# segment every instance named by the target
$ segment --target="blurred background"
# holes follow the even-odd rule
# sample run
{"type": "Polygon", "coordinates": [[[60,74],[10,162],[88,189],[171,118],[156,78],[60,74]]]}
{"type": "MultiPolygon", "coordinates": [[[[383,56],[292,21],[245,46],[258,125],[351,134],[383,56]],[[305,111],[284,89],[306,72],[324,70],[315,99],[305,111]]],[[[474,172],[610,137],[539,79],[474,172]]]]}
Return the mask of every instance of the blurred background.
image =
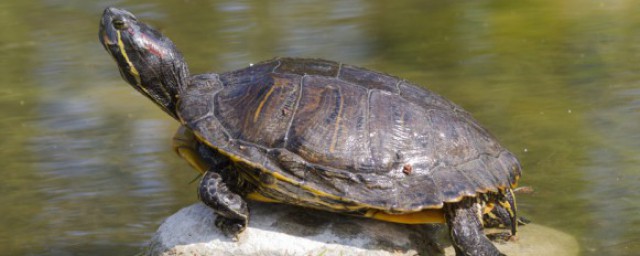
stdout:
{"type": "Polygon", "coordinates": [[[211,0],[157,1],[5,0],[0,3],[0,233],[0,255],[132,255],[139,252],[165,217],[197,201],[193,179],[198,175],[173,153],[169,142],[178,124],[121,79],[114,62],[97,41],[98,21],[106,6],[125,8],[162,31],[178,45],[194,73],[230,71],[275,56],[299,56],[331,59],[393,74],[430,88],[466,108],[523,162],[524,174],[520,185],[531,186],[535,192],[518,196],[520,213],[538,224],[552,227],[577,237],[583,255],[636,255],[640,249],[640,77],[640,2],[631,0],[415,1],[314,0],[296,1],[215,1],[211,0]]]}

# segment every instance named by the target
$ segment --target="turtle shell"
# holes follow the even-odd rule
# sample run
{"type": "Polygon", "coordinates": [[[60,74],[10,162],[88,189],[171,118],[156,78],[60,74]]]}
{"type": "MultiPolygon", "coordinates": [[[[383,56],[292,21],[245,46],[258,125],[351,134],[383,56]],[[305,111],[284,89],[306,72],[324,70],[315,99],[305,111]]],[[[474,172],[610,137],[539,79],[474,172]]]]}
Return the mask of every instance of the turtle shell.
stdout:
{"type": "Polygon", "coordinates": [[[448,100],[432,92],[395,77],[354,66],[318,59],[280,58],[253,65],[242,69],[217,75],[209,74],[194,76],[181,93],[177,111],[183,123],[195,133],[197,138],[220,154],[231,159],[240,175],[265,199],[334,211],[356,211],[364,209],[377,209],[397,213],[441,208],[445,202],[457,202],[466,196],[473,197],[481,193],[494,192],[515,186],[520,174],[520,167],[516,158],[499,144],[496,139],[465,111],[448,100]]]}

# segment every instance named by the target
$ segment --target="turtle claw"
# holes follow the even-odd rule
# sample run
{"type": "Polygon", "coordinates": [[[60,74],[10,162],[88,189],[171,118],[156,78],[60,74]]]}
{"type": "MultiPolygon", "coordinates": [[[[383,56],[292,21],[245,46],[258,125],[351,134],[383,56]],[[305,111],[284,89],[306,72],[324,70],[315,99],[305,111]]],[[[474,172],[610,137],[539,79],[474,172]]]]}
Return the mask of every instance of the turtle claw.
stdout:
{"type": "Polygon", "coordinates": [[[499,232],[497,233],[492,233],[485,235],[493,242],[494,242],[502,244],[509,242],[513,242],[518,240],[518,237],[514,235],[513,235],[509,232],[499,232]]]}
{"type": "Polygon", "coordinates": [[[517,220],[518,225],[524,225],[528,224],[532,222],[531,220],[525,217],[521,217],[523,216],[517,218],[518,222],[517,220]]]}
{"type": "Polygon", "coordinates": [[[228,237],[232,238],[234,241],[238,241],[238,235],[246,229],[247,224],[246,220],[231,219],[220,216],[218,216],[215,221],[215,226],[220,229],[222,233],[228,237]]]}

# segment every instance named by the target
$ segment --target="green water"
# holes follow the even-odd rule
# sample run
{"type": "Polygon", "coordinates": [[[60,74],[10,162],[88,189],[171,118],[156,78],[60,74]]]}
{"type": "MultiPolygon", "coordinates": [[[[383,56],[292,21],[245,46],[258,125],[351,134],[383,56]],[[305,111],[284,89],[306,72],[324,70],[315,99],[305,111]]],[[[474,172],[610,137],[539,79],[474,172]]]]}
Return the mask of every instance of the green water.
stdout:
{"type": "Polygon", "coordinates": [[[98,21],[104,7],[112,5],[130,10],[171,37],[182,50],[194,73],[230,70],[276,56],[323,57],[394,74],[431,88],[467,109],[521,159],[525,172],[520,184],[533,187],[535,193],[519,196],[520,212],[537,223],[558,229],[577,237],[583,255],[636,255],[640,249],[640,92],[640,2],[629,0],[607,1],[572,0],[504,1],[269,1],[95,1],[68,0],[28,1],[6,0],[0,3],[0,110],[0,255],[129,255],[136,254],[166,216],[197,201],[194,184],[188,183],[197,175],[171,151],[170,139],[178,124],[122,81],[114,64],[97,40],[98,21]]]}

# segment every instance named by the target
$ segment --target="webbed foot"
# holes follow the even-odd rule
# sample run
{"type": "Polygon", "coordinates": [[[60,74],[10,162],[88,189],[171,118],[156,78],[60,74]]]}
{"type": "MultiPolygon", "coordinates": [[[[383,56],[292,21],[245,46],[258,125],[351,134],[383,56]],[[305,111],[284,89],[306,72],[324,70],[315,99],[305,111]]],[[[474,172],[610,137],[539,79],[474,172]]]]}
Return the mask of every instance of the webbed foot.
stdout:
{"type": "Polygon", "coordinates": [[[231,238],[237,240],[238,235],[243,232],[246,228],[248,223],[248,219],[243,220],[235,219],[231,219],[220,216],[218,216],[215,221],[215,226],[220,229],[222,233],[231,238]]]}
{"type": "MultiPolygon", "coordinates": [[[[224,179],[222,175],[215,170],[209,169],[204,175],[198,191],[201,200],[215,211],[218,216],[215,221],[215,226],[219,228],[221,232],[230,237],[236,239],[238,235],[245,230],[248,224],[249,211],[245,200],[237,193],[229,189],[230,185],[226,182],[233,182],[233,179],[224,179]]],[[[233,171],[228,169],[224,169],[223,173],[233,171]]]]}

